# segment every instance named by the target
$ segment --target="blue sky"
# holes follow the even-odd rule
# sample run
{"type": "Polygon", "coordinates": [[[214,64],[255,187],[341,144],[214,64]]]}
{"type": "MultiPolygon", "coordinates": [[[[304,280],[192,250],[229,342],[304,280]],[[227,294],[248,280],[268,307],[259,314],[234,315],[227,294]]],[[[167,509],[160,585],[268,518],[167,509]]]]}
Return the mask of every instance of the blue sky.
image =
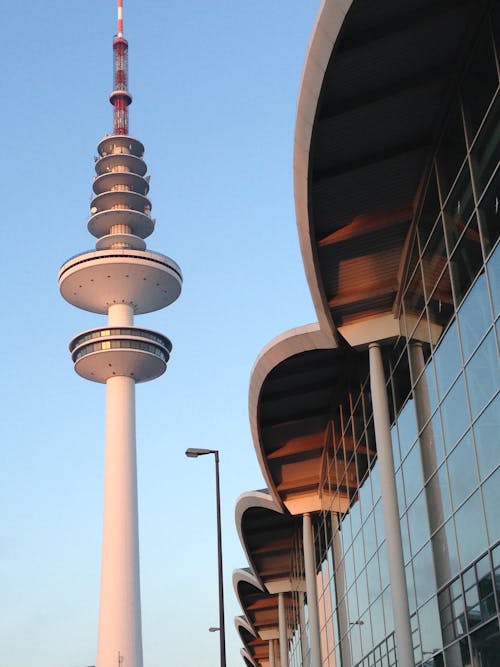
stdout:
{"type": "MultiPolygon", "coordinates": [[[[144,667],[206,667],[218,664],[218,635],[207,630],[218,623],[213,459],[185,459],[186,447],[219,448],[221,460],[228,666],[242,665],[233,619],[240,611],[230,583],[233,569],[246,565],[234,525],[234,504],[240,493],[264,487],[248,426],[248,384],[252,366],[261,348],[281,331],[316,320],[302,267],[295,224],[292,181],[293,137],[297,96],[307,45],[320,0],[258,0],[245,1],[125,0],[125,34],[129,41],[129,82],[134,101],[130,109],[130,133],[145,143],[156,229],[147,246],[175,258],[185,274],[182,297],[168,309],[135,319],[137,324],[166,333],[175,345],[167,373],[157,381],[137,387],[137,415],[144,667]]],[[[86,229],[96,144],[111,129],[112,37],[115,31],[115,0],[94,0],[78,3],[55,1],[5,5],[1,29],[2,94],[1,225],[2,342],[0,508],[0,574],[2,597],[0,616],[0,664],[9,667],[84,667],[95,663],[99,583],[104,430],[104,387],[82,380],[73,371],[67,347],[73,335],[103,323],[104,318],[71,307],[58,295],[57,272],[64,260],[94,245],[86,229]]]]}

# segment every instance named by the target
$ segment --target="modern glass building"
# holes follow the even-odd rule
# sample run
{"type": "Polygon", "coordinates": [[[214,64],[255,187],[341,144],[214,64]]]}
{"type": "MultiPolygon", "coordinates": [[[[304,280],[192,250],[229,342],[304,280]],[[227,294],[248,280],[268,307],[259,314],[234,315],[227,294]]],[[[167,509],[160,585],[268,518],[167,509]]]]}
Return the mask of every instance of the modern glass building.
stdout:
{"type": "Polygon", "coordinates": [[[499,392],[500,226],[499,162],[500,112],[500,3],[496,0],[323,0],[309,47],[298,103],[294,162],[297,221],[304,265],[319,322],[283,334],[268,345],[257,359],[250,383],[250,420],[255,449],[269,489],[241,496],[235,518],[250,568],[235,573],[234,583],[244,616],[237,620],[246,665],[278,667],[393,666],[499,667],[500,663],[500,404],[499,392]]]}

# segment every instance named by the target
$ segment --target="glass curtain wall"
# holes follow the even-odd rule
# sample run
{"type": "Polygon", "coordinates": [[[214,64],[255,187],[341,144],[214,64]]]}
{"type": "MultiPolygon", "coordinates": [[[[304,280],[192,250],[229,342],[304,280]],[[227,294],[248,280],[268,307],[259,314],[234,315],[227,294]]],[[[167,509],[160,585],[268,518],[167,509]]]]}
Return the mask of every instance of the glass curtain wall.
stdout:
{"type": "MultiPolygon", "coordinates": [[[[500,289],[500,174],[499,9],[493,2],[458,84],[429,173],[418,215],[401,305],[403,337],[384,352],[392,414],[391,429],[405,565],[416,665],[456,667],[497,667],[500,663],[500,404],[499,389],[500,289]]],[[[361,375],[358,385],[332,413],[329,429],[328,463],[322,485],[335,507],[336,497],[349,495],[350,509],[345,515],[322,511],[315,529],[323,666],[396,666],[391,595],[368,375],[361,375]]]]}

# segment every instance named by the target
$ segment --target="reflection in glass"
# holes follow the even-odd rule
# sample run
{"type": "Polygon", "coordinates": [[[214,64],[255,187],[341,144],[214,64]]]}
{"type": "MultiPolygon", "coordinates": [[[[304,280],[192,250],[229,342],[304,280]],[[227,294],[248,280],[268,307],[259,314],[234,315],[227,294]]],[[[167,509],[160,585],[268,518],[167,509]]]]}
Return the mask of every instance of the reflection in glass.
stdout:
{"type": "Polygon", "coordinates": [[[447,460],[450,483],[451,494],[454,508],[457,508],[472,492],[478,485],[478,477],[474,452],[471,433],[469,432],[459,443],[449,456],[447,460]]]}
{"type": "Polygon", "coordinates": [[[473,664],[479,667],[498,667],[498,658],[500,654],[500,634],[498,620],[494,620],[471,635],[472,658],[473,664]]]}
{"type": "Polygon", "coordinates": [[[498,163],[498,137],[500,121],[500,99],[498,95],[489,114],[472,149],[472,155],[475,169],[474,169],[476,180],[476,188],[479,194],[483,192],[492,174],[498,163]]]}
{"type": "Polygon", "coordinates": [[[399,436],[401,455],[404,458],[417,438],[417,427],[414,403],[412,400],[408,400],[398,416],[397,424],[399,436]]]}
{"type": "Polygon", "coordinates": [[[430,542],[413,558],[413,568],[417,602],[418,607],[431,596],[436,593],[436,588],[434,572],[432,552],[430,542]]]}
{"type": "Polygon", "coordinates": [[[462,435],[469,424],[469,417],[463,376],[461,374],[443,402],[441,406],[441,415],[443,427],[446,451],[450,451],[461,435],[462,435]]]}
{"type": "Polygon", "coordinates": [[[437,583],[438,587],[448,582],[459,570],[459,562],[453,521],[449,520],[432,538],[432,545],[434,560],[437,583]]]}
{"type": "Polygon", "coordinates": [[[456,321],[449,329],[444,337],[435,353],[434,358],[439,391],[440,396],[443,397],[457,375],[462,365],[457,330],[456,321]]]}
{"type": "Polygon", "coordinates": [[[463,353],[466,361],[475,349],[483,336],[491,325],[492,321],[486,284],[486,277],[483,272],[477,280],[475,285],[462,305],[458,314],[463,353]]]}
{"type": "MultiPolygon", "coordinates": [[[[487,267],[488,274],[493,303],[494,315],[495,319],[500,313],[500,244],[499,244],[488,262],[487,267]]],[[[500,229],[500,220],[498,226],[500,229]]]]}
{"type": "MultiPolygon", "coordinates": [[[[474,209],[474,202],[468,166],[469,165],[465,164],[455,185],[443,208],[444,212],[444,225],[450,253],[455,246],[458,240],[462,234],[474,209]]],[[[479,236],[477,240],[479,245],[479,236]]]]}
{"type": "Polygon", "coordinates": [[[460,560],[463,568],[472,561],[477,554],[485,550],[487,545],[487,540],[482,506],[480,492],[477,490],[455,514],[455,522],[459,552],[460,560]]]}
{"type": "Polygon", "coordinates": [[[422,469],[420,455],[420,450],[418,446],[414,446],[402,465],[402,469],[404,481],[404,485],[407,505],[411,503],[423,486],[423,482],[422,469]]]}
{"type": "Polygon", "coordinates": [[[500,233],[500,212],[499,195],[500,179],[500,168],[498,168],[492,180],[478,206],[480,224],[485,246],[484,251],[487,257],[494,247],[500,233]]]}
{"type": "Polygon", "coordinates": [[[448,194],[464,160],[466,152],[463,122],[460,109],[458,105],[453,105],[446,121],[446,130],[439,148],[437,158],[437,165],[438,177],[442,199],[445,200],[448,194]]]}
{"type": "Polygon", "coordinates": [[[477,415],[498,389],[500,385],[500,371],[497,347],[494,331],[491,331],[474,355],[466,367],[466,373],[473,417],[477,415]]]}
{"type": "Polygon", "coordinates": [[[481,249],[479,233],[475,216],[469,224],[469,226],[459,242],[457,247],[450,259],[450,263],[456,302],[458,306],[462,300],[476,276],[483,263],[482,251],[481,249]]]}
{"type": "Polygon", "coordinates": [[[429,538],[429,532],[426,507],[426,500],[425,493],[422,492],[409,509],[407,513],[412,554],[415,554],[429,538]]]}
{"type": "Polygon", "coordinates": [[[440,414],[438,411],[423,430],[420,437],[422,456],[422,460],[424,471],[424,479],[428,479],[434,472],[436,468],[442,462],[444,454],[444,445],[441,427],[441,421],[440,414]]]}
{"type": "Polygon", "coordinates": [[[419,610],[418,614],[422,646],[422,652],[424,656],[434,653],[441,650],[443,646],[443,642],[441,632],[439,613],[436,598],[434,596],[419,610]]]}
{"type": "Polygon", "coordinates": [[[487,527],[488,525],[489,543],[494,544],[500,537],[500,469],[499,469],[483,484],[483,495],[485,504],[487,527]]]}
{"type": "Polygon", "coordinates": [[[477,452],[480,475],[482,480],[495,468],[500,464],[500,394],[494,400],[487,408],[475,423],[473,429],[477,452]]]}

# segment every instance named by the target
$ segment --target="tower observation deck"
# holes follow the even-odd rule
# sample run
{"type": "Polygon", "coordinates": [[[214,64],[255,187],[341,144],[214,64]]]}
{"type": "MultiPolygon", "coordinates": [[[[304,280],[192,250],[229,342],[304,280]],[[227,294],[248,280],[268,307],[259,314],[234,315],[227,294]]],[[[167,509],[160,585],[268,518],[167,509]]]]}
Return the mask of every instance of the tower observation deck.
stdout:
{"type": "Polygon", "coordinates": [[[101,581],[97,667],[108,667],[120,661],[127,667],[142,667],[142,643],[140,597],[135,426],[135,385],[158,377],[165,372],[172,345],[163,334],[134,325],[134,316],[159,310],[169,305],[179,297],[182,284],[181,270],[175,262],[164,255],[147,249],[145,239],[153,233],[155,222],[151,216],[151,203],[148,197],[149,181],[142,143],[128,134],[128,107],[132,100],[128,87],[127,63],[128,44],[123,35],[123,0],[118,0],[118,30],[113,42],[114,66],[114,88],[109,98],[113,108],[113,134],[105,136],[98,144],[88,231],[96,238],[95,249],[84,252],[68,260],[59,270],[59,286],[63,298],[76,307],[107,316],[107,325],[79,333],[70,341],[70,351],[76,372],[86,379],[106,384],[106,443],[101,581]]]}

